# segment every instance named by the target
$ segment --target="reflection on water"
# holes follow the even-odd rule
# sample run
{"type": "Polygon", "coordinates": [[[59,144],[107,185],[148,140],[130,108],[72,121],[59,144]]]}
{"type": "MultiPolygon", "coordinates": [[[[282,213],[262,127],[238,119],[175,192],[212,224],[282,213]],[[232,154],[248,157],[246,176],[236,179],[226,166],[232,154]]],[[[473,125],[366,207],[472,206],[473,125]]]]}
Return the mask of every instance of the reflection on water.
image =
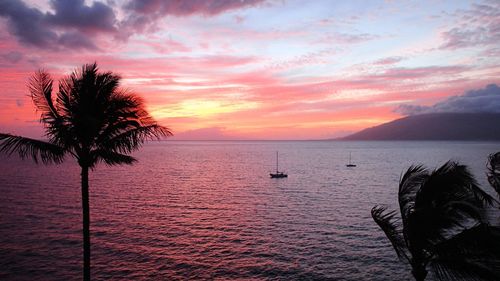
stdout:
{"type": "MultiPolygon", "coordinates": [[[[316,141],[290,142],[191,142],[169,141],[148,144],[136,155],[141,162],[133,166],[109,167],[101,166],[91,173],[92,274],[95,280],[243,279],[248,280],[404,280],[410,278],[408,268],[398,262],[389,243],[370,217],[370,208],[379,202],[395,206],[397,185],[401,172],[414,162],[436,167],[451,158],[470,165],[481,183],[485,184],[484,167],[487,154],[500,150],[499,143],[453,142],[325,142],[316,141]],[[290,174],[286,179],[269,179],[269,172],[275,169],[275,150],[280,150],[280,169],[290,174]],[[350,151],[356,168],[345,167],[350,151]]],[[[62,166],[38,166],[26,161],[2,156],[0,166],[0,280],[73,280],[81,277],[81,220],[79,174],[78,166],[70,160],[62,166]]]]}

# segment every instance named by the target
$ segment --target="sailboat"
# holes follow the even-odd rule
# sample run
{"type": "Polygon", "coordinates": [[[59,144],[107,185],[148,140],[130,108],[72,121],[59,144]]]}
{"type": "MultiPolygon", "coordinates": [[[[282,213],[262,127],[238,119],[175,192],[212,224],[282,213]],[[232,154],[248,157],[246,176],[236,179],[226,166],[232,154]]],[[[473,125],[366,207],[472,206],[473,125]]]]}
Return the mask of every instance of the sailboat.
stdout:
{"type": "Polygon", "coordinates": [[[349,161],[347,165],[346,163],[346,167],[356,167],[356,165],[351,163],[351,151],[349,154],[349,161]]]}
{"type": "Polygon", "coordinates": [[[279,172],[278,165],[278,150],[276,153],[276,173],[270,173],[270,177],[273,178],[284,178],[289,176],[283,172],[279,172]]]}

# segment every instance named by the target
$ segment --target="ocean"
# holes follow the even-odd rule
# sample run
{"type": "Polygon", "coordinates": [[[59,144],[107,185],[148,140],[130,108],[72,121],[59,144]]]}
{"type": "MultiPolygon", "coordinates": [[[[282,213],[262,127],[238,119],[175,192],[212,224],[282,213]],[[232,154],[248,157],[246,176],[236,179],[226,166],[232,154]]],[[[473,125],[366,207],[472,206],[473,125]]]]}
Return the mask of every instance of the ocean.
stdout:
{"type": "MultiPolygon", "coordinates": [[[[91,237],[92,249],[92,276],[95,280],[411,280],[410,269],[398,260],[388,240],[371,218],[370,211],[375,204],[385,204],[396,209],[398,182],[401,174],[412,164],[423,164],[433,169],[452,159],[469,166],[481,185],[489,188],[485,177],[487,156],[500,150],[500,142],[386,142],[292,141],[163,141],[149,143],[133,155],[140,161],[132,166],[98,166],[90,175],[91,237]],[[269,173],[275,171],[276,151],[279,151],[280,170],[288,173],[288,178],[270,179],[269,173]],[[348,169],[349,153],[357,167],[348,169]]],[[[60,165],[36,165],[30,161],[2,155],[0,159],[0,280],[79,280],[82,275],[82,254],[81,213],[79,168],[73,158],[60,165]]]]}

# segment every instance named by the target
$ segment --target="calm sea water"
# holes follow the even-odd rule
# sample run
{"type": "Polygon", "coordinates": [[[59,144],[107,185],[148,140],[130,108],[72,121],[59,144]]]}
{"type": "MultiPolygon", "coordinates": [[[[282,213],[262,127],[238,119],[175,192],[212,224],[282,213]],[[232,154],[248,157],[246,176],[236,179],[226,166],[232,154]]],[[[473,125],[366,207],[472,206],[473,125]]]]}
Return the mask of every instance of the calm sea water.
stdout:
{"type": "MultiPolygon", "coordinates": [[[[410,278],[409,269],[398,261],[389,243],[370,217],[370,208],[379,203],[395,207],[397,185],[401,172],[412,164],[421,163],[434,168],[452,158],[469,165],[482,184],[486,185],[485,166],[487,155],[500,150],[500,143],[466,142],[338,142],[320,141],[218,142],[214,141],[196,142],[167,141],[147,144],[136,156],[141,162],[133,166],[108,167],[100,166],[90,174],[91,196],[92,274],[95,280],[344,280],[405,280],[410,278]],[[280,168],[290,175],[285,179],[270,179],[269,174],[274,168],[277,149],[280,153],[280,168]],[[356,168],[345,167],[350,151],[356,168]]],[[[81,206],[78,166],[71,160],[60,166],[44,166],[0,155],[0,280],[77,280],[81,278],[81,206]]]]}

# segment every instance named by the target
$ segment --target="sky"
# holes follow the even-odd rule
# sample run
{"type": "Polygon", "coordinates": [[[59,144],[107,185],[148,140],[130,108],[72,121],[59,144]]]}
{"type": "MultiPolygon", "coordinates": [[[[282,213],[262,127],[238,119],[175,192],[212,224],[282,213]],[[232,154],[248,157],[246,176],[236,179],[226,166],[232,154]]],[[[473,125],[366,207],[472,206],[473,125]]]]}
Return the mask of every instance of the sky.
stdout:
{"type": "Polygon", "coordinates": [[[84,64],[97,62],[101,70],[114,72],[122,77],[122,87],[143,97],[150,112],[159,123],[172,129],[177,139],[322,139],[342,136],[408,115],[442,111],[468,112],[500,111],[500,0],[473,1],[387,1],[191,0],[179,1],[141,0],[134,1],[106,0],[0,0],[0,132],[41,137],[44,131],[28,95],[27,80],[37,69],[45,69],[57,80],[84,64]]]}

